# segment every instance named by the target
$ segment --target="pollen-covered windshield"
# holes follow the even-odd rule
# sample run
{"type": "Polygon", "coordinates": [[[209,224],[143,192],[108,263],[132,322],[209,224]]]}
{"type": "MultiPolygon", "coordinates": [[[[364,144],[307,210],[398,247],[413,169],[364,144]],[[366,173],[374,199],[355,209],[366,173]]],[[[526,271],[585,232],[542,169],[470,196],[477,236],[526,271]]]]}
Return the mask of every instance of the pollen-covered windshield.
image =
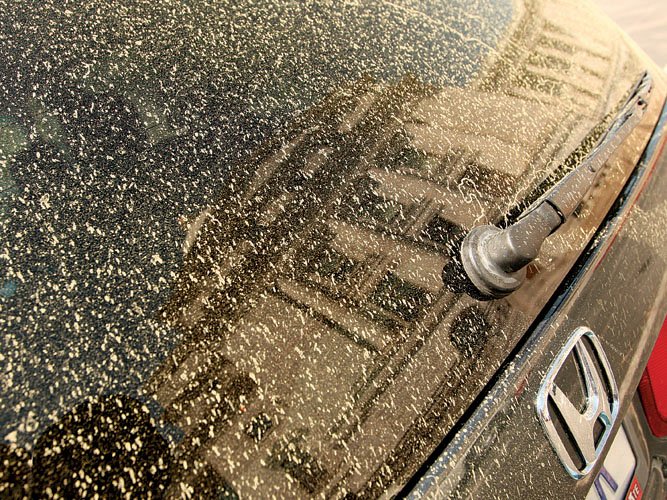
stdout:
{"type": "Polygon", "coordinates": [[[593,15],[584,5],[563,9],[551,1],[416,1],[393,3],[339,2],[29,2],[0,4],[0,456],[0,494],[115,494],[194,496],[377,495],[401,487],[447,433],[518,340],[557,283],[555,254],[571,260],[586,232],[573,230],[544,251],[546,256],[528,275],[544,292],[533,302],[520,297],[485,303],[447,290],[440,275],[458,239],[475,224],[497,221],[559,166],[616,104],[640,70],[604,25],[592,31],[593,15]]]}

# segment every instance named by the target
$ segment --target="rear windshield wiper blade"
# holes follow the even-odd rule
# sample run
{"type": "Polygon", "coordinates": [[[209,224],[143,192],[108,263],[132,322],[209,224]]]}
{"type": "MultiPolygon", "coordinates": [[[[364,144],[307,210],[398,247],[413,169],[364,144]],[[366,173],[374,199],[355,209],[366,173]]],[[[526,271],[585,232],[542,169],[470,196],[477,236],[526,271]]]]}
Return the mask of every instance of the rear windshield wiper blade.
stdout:
{"type": "MultiPolygon", "coordinates": [[[[488,299],[504,297],[521,286],[526,276],[526,266],[536,258],[545,239],[560,227],[576,209],[594,184],[601,168],[640,121],[646,109],[652,86],[650,75],[646,71],[632,90],[628,99],[605,132],[588,155],[577,166],[535,203],[513,224],[505,228],[488,225],[479,226],[472,229],[462,241],[458,265],[462,265],[466,280],[474,287],[473,293],[477,298],[488,299]]],[[[442,276],[447,280],[453,275],[446,269],[442,276]]]]}

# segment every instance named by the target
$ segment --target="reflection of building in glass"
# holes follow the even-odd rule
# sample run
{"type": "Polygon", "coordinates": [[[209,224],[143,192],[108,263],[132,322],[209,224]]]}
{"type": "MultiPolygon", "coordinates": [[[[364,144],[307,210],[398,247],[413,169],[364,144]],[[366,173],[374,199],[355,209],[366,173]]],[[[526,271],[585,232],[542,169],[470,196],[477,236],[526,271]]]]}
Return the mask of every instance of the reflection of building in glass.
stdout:
{"type": "MultiPolygon", "coordinates": [[[[190,226],[183,269],[164,315],[185,339],[149,383],[149,390],[165,408],[165,418],[186,434],[179,446],[181,460],[190,461],[192,476],[183,480],[196,489],[198,470],[215,470],[242,495],[294,492],[339,494],[364,491],[371,494],[414,469],[457,419],[468,396],[479,390],[475,369],[486,373],[517,340],[504,334],[522,319],[509,316],[506,301],[484,304],[447,292],[440,277],[449,249],[465,230],[478,223],[493,220],[516,201],[517,187],[544,176],[548,159],[563,157],[563,138],[571,134],[574,117],[558,110],[550,87],[528,84],[539,75],[539,58],[556,52],[565,42],[554,27],[553,38],[530,40],[528,27],[546,22],[530,8],[501,56],[473,89],[433,89],[409,77],[394,85],[376,86],[369,78],[337,93],[278,135],[250,161],[231,168],[256,172],[244,186],[231,181],[219,205],[207,208],[190,226]]],[[[569,86],[565,75],[558,85],[569,86]]]]}
{"type": "Polygon", "coordinates": [[[599,13],[585,4],[572,0],[567,8],[556,2],[545,0],[514,0],[515,10],[524,12],[517,16],[509,36],[503,43],[504,49],[497,57],[490,59],[475,86],[481,90],[502,94],[542,106],[543,112],[535,114],[513,113],[517,134],[524,137],[543,126],[542,117],[556,109],[560,110],[560,125],[551,138],[551,144],[560,146],[556,152],[547,151],[539,158],[545,163],[551,160],[557,165],[578,146],[582,139],[599,121],[600,117],[610,112],[622,96],[623,89],[629,87],[634,77],[627,47],[616,37],[611,37],[606,30],[589,30],[589,26],[600,22],[599,13]],[[632,75],[627,86],[614,85],[621,75],[632,75]],[[611,93],[615,86],[616,94],[611,93]]]}
{"type": "Polygon", "coordinates": [[[256,171],[246,186],[230,186],[229,195],[220,206],[207,209],[190,225],[184,269],[165,314],[187,337],[150,385],[165,410],[165,418],[184,430],[183,457],[207,461],[240,491],[253,491],[246,479],[255,476],[286,486],[285,471],[310,494],[335,484],[348,489],[364,485],[353,473],[357,468],[366,479],[387,455],[448,376],[447,367],[467,363],[482,346],[491,324],[444,289],[440,275],[446,260],[447,246],[491,207],[495,192],[479,188],[472,198],[449,181],[454,171],[466,172],[476,167],[473,153],[459,148],[442,154],[414,146],[416,137],[426,146],[434,140],[419,130],[414,115],[419,103],[435,93],[409,77],[394,86],[379,87],[365,80],[331,98],[243,167],[256,171]],[[395,425],[378,426],[388,410],[386,403],[407,388],[396,377],[428,377],[430,359],[443,367],[441,374],[422,386],[413,407],[393,410],[395,425]],[[448,316],[480,329],[478,340],[469,334],[450,340],[448,316]],[[232,470],[244,470],[241,481],[232,470]]]}

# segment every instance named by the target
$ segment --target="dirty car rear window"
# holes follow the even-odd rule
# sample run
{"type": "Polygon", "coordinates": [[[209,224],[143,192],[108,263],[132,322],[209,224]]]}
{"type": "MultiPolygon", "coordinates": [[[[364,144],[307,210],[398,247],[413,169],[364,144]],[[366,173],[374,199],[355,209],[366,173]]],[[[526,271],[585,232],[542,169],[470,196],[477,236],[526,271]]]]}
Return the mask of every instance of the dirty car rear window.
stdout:
{"type": "Polygon", "coordinates": [[[71,495],[75,492],[241,496],[305,494],[376,496],[387,488],[400,486],[440,441],[525,329],[532,316],[511,299],[485,303],[447,291],[440,274],[452,247],[471,226],[499,219],[562,161],[619,98],[608,91],[614,68],[634,69],[633,61],[599,30],[583,43],[571,31],[592,21],[585,7],[573,19],[548,1],[504,2],[451,0],[386,3],[188,2],[24,3],[1,5],[0,52],[0,454],[7,472],[0,476],[0,492],[71,495]]]}

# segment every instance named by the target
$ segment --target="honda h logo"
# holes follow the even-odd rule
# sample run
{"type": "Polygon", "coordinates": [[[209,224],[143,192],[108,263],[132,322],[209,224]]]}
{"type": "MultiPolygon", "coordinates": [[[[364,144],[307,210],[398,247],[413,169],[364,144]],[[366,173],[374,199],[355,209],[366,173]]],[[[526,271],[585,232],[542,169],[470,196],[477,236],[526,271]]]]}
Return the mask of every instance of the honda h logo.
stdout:
{"type": "Polygon", "coordinates": [[[568,473],[574,478],[579,479],[589,473],[603,450],[619,411],[618,389],[608,362],[598,338],[589,328],[579,327],[572,334],[550,367],[541,385],[536,402],[537,413],[543,427],[554,449],[568,473]],[[557,379],[565,363],[571,358],[583,383],[583,405],[579,406],[557,384],[557,379]]]}

